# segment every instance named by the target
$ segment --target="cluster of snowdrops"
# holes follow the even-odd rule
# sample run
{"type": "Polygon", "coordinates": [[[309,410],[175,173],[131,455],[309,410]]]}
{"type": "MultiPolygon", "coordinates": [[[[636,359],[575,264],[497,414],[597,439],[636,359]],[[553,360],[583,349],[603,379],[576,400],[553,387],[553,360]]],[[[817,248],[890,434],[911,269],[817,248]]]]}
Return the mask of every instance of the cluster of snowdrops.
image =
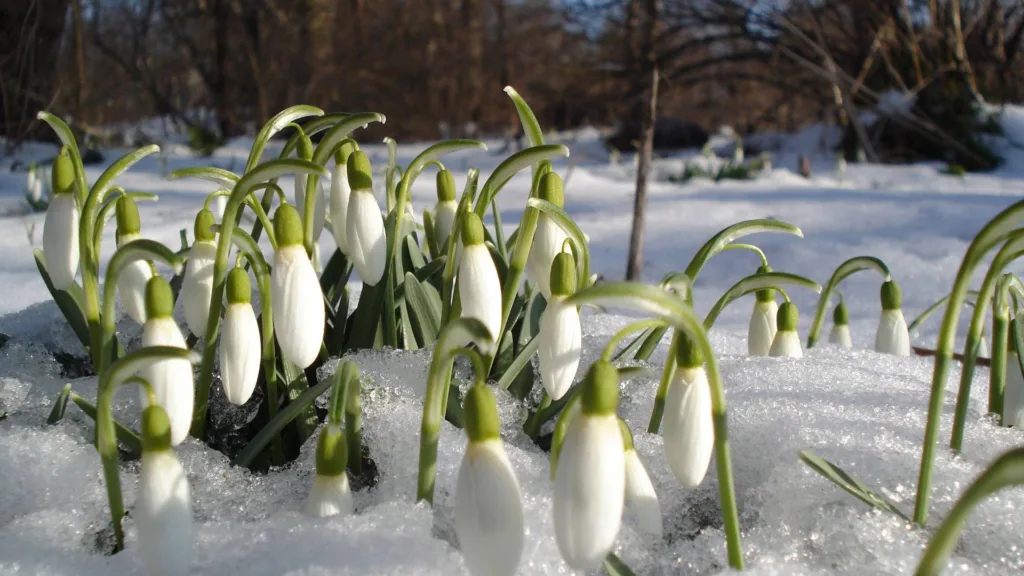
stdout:
{"type": "MultiPolygon", "coordinates": [[[[378,114],[332,114],[304,105],[282,111],[259,132],[241,175],[216,167],[178,170],[170,178],[203,178],[215,188],[194,220],[193,242],[177,251],[142,237],[137,203],[154,196],[117,187],[114,179],[157,147],[141,148],[115,162],[89,187],[72,132],[59,118],[40,112],[65,144],[54,163],[39,267],[55,300],[88,352],[99,379],[95,407],[65,389],[50,418],[59,418],[70,397],[94,418],[117,552],[123,545],[119,449],[140,452],[142,463],[134,511],[140,557],[150,574],[186,574],[190,568],[192,515],[188,480],[172,449],[191,435],[204,441],[215,375],[229,403],[246,404],[261,383],[267,422],[233,461],[241,465],[286,463],[285,427],[295,427],[301,443],[316,434],[316,472],[305,509],[318,517],[353,513],[350,479],[362,466],[360,377],[357,365],[345,360],[321,383],[315,370],[330,358],[365,347],[432,348],[422,419],[417,499],[432,502],[438,437],[443,419],[465,429],[467,441],[456,487],[454,529],[471,574],[516,574],[524,541],[523,505],[516,475],[503,449],[493,387],[513,392],[529,409],[523,428],[533,438],[550,429],[553,518],[558,547],[568,567],[628,574],[630,569],[611,553],[625,508],[632,508],[645,534],[662,538],[662,516],[657,495],[617,411],[620,382],[636,372],[633,360],[646,360],[669,331],[673,334],[647,431],[663,434],[665,456],[682,489],[702,484],[714,454],[729,564],[742,570],[741,538],[729,451],[724,388],[706,333],[724,307],[744,295],[757,294],[748,333],[749,354],[799,358],[798,314],[785,289],[809,289],[822,293],[807,344],[815,345],[831,295],[844,278],[860,270],[877,270],[883,278],[876,351],[907,356],[912,351],[898,287],[883,262],[867,255],[843,262],[826,285],[771,269],[762,250],[736,240],[749,234],[771,232],[803,236],[797,227],[775,220],[742,221],[709,238],[683,272],[667,275],[659,285],[598,281],[590,274],[587,238],[563,209],[563,185],[549,161],[569,154],[564,146],[546,145],[536,118],[514,90],[508,89],[531,145],[503,161],[480,187],[471,169],[461,195],[441,156],[484,145],[468,139],[431,145],[403,169],[396,164],[393,140],[384,177],[385,211],[374,193],[374,168],[350,133],[385,118],[378,114]],[[704,264],[717,253],[734,249],[754,251],[763,265],[725,292],[704,319],[693,313],[691,289],[704,264]],[[617,332],[585,374],[580,374],[582,306],[630,308],[646,315],[617,332]],[[505,239],[496,195],[516,173],[532,169],[530,197],[517,230],[505,239]],[[110,401],[124,383],[139,386],[143,410],[138,434],[114,420],[110,401]],[[412,183],[427,167],[436,167],[437,203],[417,222],[409,199],[412,183]],[[142,330],[141,347],[128,353],[116,337],[116,301],[142,330]],[[117,246],[100,283],[101,233],[107,220],[115,219],[117,246]],[[269,139],[286,128],[293,128],[277,160],[261,159],[269,139]],[[474,381],[463,393],[453,369],[456,356],[468,358],[474,381]],[[318,237],[329,229],[338,249],[322,266],[318,237]],[[350,310],[348,283],[353,268],[364,285],[354,310],[350,310]],[[182,300],[189,339],[171,316],[177,300],[182,300]],[[322,426],[312,403],[326,393],[331,400],[322,426]],[[240,228],[246,208],[256,220],[250,233],[240,228]],[[262,237],[270,247],[270,259],[259,246],[262,237]],[[493,230],[482,222],[490,209],[493,230]],[[172,269],[168,280],[157,266],[172,269]]],[[[807,464],[869,504],[899,513],[892,505],[820,458],[805,453],[807,464]]],[[[995,293],[993,313],[1007,315],[1009,295],[1020,285],[998,275],[973,297],[976,314],[995,293]]],[[[1022,379],[1015,359],[1005,397],[1006,413],[1020,411],[1022,379]]],[[[839,297],[830,341],[851,347],[846,309],[839,297]]],[[[926,553],[921,570],[943,566],[956,530],[926,553]]],[[[1006,320],[992,332],[1005,371],[1011,321],[1006,320]]],[[[946,316],[970,294],[953,289],[946,316]]],[[[940,345],[937,364],[951,353],[951,341],[940,345]]],[[[968,340],[976,359],[980,341],[968,340]]]]}

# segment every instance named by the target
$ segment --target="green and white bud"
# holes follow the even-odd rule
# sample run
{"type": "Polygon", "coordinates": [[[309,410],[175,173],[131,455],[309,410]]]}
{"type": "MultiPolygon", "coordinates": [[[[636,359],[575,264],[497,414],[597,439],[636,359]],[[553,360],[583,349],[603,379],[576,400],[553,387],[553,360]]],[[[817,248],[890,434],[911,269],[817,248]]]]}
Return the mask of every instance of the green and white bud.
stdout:
{"type": "Polygon", "coordinates": [[[901,310],[902,301],[900,287],[893,281],[889,280],[882,284],[881,293],[882,310],[875,341],[875,351],[900,356],[910,356],[910,341],[908,327],[901,310]]]}
{"type": "Polygon", "coordinates": [[[676,362],[677,366],[666,397],[663,426],[664,450],[673,474],[685,489],[694,489],[700,485],[707,472],[714,445],[714,431],[710,387],[704,366],[704,358],[696,342],[681,333],[678,340],[676,362]]]}
{"type": "Polygon", "coordinates": [[[234,267],[227,276],[227,306],[225,310],[220,345],[220,363],[223,388],[227,398],[232,404],[241,405],[248,401],[254,390],[257,382],[262,354],[259,328],[255,314],[251,304],[251,285],[247,271],[240,267],[234,267]]]}
{"type": "Polygon", "coordinates": [[[59,290],[67,290],[74,281],[79,265],[79,224],[80,214],[74,195],[74,171],[67,148],[62,148],[54,162],[52,170],[52,197],[49,204],[44,222],[43,237],[43,249],[46,260],[47,269],[54,287],[59,290]]]}
{"type": "Polygon", "coordinates": [[[348,179],[352,190],[346,216],[346,232],[349,251],[348,255],[361,279],[367,285],[374,286],[381,280],[386,266],[387,248],[383,217],[372,188],[372,174],[369,159],[362,151],[355,151],[349,157],[347,165],[348,179]]]}
{"type": "Polygon", "coordinates": [[[211,211],[204,209],[197,214],[194,225],[195,241],[190,249],[183,277],[179,296],[183,304],[185,318],[189,330],[199,338],[205,337],[213,291],[214,269],[217,251],[216,236],[212,230],[215,223],[215,217],[211,211]]]}
{"type": "Polygon", "coordinates": [[[483,225],[478,215],[471,211],[465,214],[461,230],[461,238],[463,247],[462,256],[458,266],[458,285],[462,308],[462,316],[466,318],[476,318],[487,328],[492,338],[491,346],[487,353],[492,352],[500,336],[502,308],[500,281],[491,255],[484,243],[483,225]]]}
{"type": "Polygon", "coordinates": [[[319,280],[302,243],[302,229],[299,214],[294,207],[284,204],[278,208],[274,215],[274,226],[278,244],[274,257],[271,279],[272,310],[276,336],[284,358],[303,369],[311,365],[319,353],[323,339],[325,326],[325,310],[319,280]]]}
{"type": "MultiPolygon", "coordinates": [[[[526,268],[527,278],[539,289],[546,299],[550,300],[551,296],[549,275],[551,270],[551,264],[557,254],[561,253],[567,236],[557,222],[547,214],[542,212],[538,218],[537,225],[526,268]]],[[[550,172],[541,177],[539,184],[538,197],[562,208],[564,207],[564,192],[562,180],[556,173],[550,172]]]]}
{"type": "Polygon", "coordinates": [[[539,367],[544,388],[552,400],[559,400],[573,383],[578,367],[582,351],[582,332],[579,312],[575,306],[565,303],[566,298],[574,292],[576,281],[575,267],[571,254],[561,253],[554,258],[550,271],[551,293],[547,306],[541,318],[538,352],[539,356],[539,367]]]}
{"type": "Polygon", "coordinates": [[[626,475],[624,445],[616,414],[619,396],[618,371],[611,363],[599,360],[591,366],[582,384],[581,413],[570,421],[556,469],[553,502],[553,517],[556,540],[563,559],[574,570],[596,569],[611,550],[620,527],[624,507],[626,475]]]}
{"type": "Polygon", "coordinates": [[[769,356],[799,358],[803,357],[802,346],[797,332],[798,318],[798,310],[795,304],[787,301],[780,305],[777,316],[777,325],[778,329],[769,352],[769,356]]]}
{"type": "Polygon", "coordinates": [[[316,453],[316,472],[313,485],[305,505],[305,512],[309,515],[320,518],[338,515],[344,516],[353,513],[354,506],[346,471],[348,456],[347,444],[341,426],[328,423],[322,430],[318,439],[316,453]]]}
{"type": "Polygon", "coordinates": [[[470,573],[475,576],[511,576],[517,573],[523,548],[525,531],[524,514],[520,487],[500,437],[500,424],[493,394],[484,384],[476,384],[468,390],[464,402],[468,443],[459,469],[455,499],[455,528],[461,550],[470,573]]]}
{"type": "MultiPolygon", "coordinates": [[[[169,419],[172,445],[177,446],[188,436],[194,405],[194,391],[192,366],[187,359],[166,359],[153,363],[139,374],[149,382],[158,406],[162,407],[169,419]]],[[[186,349],[186,343],[178,326],[171,316],[174,299],[169,283],[161,276],[155,275],[148,282],[146,288],[146,319],[142,332],[142,347],[168,346],[186,349]]],[[[139,397],[143,407],[149,407],[149,395],[143,388],[139,397]]]]}
{"type": "Polygon", "coordinates": [[[840,301],[835,308],[833,314],[833,325],[829,339],[830,343],[834,344],[842,348],[848,349],[852,348],[852,341],[848,318],[848,312],[844,302],[840,301]]]}
{"type": "MultiPolygon", "coordinates": [[[[770,289],[756,291],[756,298],[748,329],[748,354],[752,356],[767,356],[769,352],[777,330],[777,320],[778,306],[775,300],[775,290],[770,289]]],[[[765,273],[773,271],[770,266],[765,265],[758,268],[758,273],[765,273]]]]}
{"type": "Polygon", "coordinates": [[[624,457],[626,477],[625,484],[625,490],[628,509],[641,531],[657,541],[661,540],[663,532],[663,524],[660,503],[649,476],[632,442],[632,436],[625,422],[620,419],[619,422],[625,448],[624,457]]]}
{"type": "Polygon", "coordinates": [[[132,513],[138,530],[139,558],[148,574],[174,576],[184,576],[189,573],[192,560],[192,514],[190,486],[185,472],[170,446],[171,423],[165,411],[159,406],[152,406],[145,409],[142,416],[142,434],[143,448],[136,502],[132,513]]]}
{"type": "MultiPolygon", "coordinates": [[[[127,315],[134,321],[141,325],[146,322],[145,303],[146,285],[153,275],[153,267],[149,261],[134,261],[126,266],[121,272],[117,282],[117,292],[127,315]]],[[[137,207],[133,199],[124,195],[116,201],[115,208],[117,226],[116,241],[118,247],[122,246],[138,239],[141,226],[137,207]]]]}
{"type": "Polygon", "coordinates": [[[454,226],[458,205],[456,198],[455,180],[451,172],[442,170],[437,173],[436,181],[437,197],[434,222],[436,242],[439,247],[443,246],[450,236],[454,226]]]}

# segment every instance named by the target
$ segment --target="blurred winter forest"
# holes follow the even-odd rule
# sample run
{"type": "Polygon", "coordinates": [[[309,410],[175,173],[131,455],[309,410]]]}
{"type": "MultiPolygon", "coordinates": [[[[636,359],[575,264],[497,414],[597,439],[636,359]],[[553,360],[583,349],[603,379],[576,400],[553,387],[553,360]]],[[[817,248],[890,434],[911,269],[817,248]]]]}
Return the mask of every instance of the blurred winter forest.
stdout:
{"type": "Polygon", "coordinates": [[[380,111],[390,119],[383,131],[399,139],[430,139],[455,136],[513,136],[519,124],[501,89],[511,83],[527,99],[547,129],[566,129],[586,124],[627,127],[612,144],[624,150],[636,146],[654,84],[657,88],[655,148],[663,138],[688,141],[725,123],[742,133],[758,130],[793,130],[812,122],[838,123],[848,130],[847,152],[909,160],[930,144],[963,148],[962,163],[991,161],[983,150],[973,148],[974,132],[985,129],[972,112],[978,101],[997,102],[1024,100],[1024,5],[1014,0],[3,0],[0,12],[0,128],[9,149],[25,139],[46,135],[33,117],[43,108],[70,118],[77,130],[98,139],[115,137],[109,128],[159,116],[172,127],[214,141],[250,132],[283,107],[301,102],[336,111],[380,111]],[[900,122],[864,127],[857,113],[897,94],[913,103],[900,122]]]}

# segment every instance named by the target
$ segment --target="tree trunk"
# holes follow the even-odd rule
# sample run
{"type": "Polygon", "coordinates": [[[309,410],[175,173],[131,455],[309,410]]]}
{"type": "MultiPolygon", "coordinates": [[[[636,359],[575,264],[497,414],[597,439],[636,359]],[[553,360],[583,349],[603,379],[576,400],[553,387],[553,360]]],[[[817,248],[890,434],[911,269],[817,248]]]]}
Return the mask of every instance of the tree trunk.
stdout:
{"type": "Polygon", "coordinates": [[[643,238],[647,197],[648,180],[652,158],[654,134],[657,115],[657,102],[659,74],[655,45],[657,38],[660,0],[647,0],[646,5],[647,24],[645,66],[649,73],[650,81],[648,92],[646,96],[641,137],[641,145],[638,155],[634,211],[626,276],[627,280],[636,281],[641,280],[643,264],[643,238]]]}
{"type": "Polygon", "coordinates": [[[74,116],[77,121],[83,122],[85,118],[86,76],[84,58],[84,50],[83,27],[80,0],[72,0],[72,11],[74,39],[74,56],[76,77],[75,94],[75,101],[74,116]]]}
{"type": "MultiPolygon", "coordinates": [[[[479,122],[481,113],[483,36],[480,0],[462,0],[462,10],[463,24],[465,28],[466,47],[465,52],[467,60],[464,71],[465,83],[465,88],[462,93],[466,100],[462,104],[468,112],[468,122],[479,122]]],[[[469,137],[473,137],[473,134],[465,133],[469,137]]],[[[464,127],[460,127],[460,132],[464,131],[464,127]]]]}

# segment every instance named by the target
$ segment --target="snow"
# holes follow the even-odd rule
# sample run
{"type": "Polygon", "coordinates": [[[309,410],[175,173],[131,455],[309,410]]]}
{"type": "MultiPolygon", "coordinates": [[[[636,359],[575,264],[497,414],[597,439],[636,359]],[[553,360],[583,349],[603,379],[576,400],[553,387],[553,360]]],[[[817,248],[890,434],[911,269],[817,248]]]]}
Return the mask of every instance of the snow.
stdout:
{"type": "MultiPolygon", "coordinates": [[[[711,334],[726,387],[731,447],[747,569],[756,574],[904,573],[913,570],[929,535],[888,514],[873,511],[802,465],[796,451],[807,448],[834,462],[895,502],[906,514],[912,512],[932,365],[930,359],[883,356],[870,351],[879,314],[879,277],[864,271],[842,284],[856,350],[815,347],[801,360],[744,357],[750,296],[725,310],[711,334]]],[[[1023,152],[1006,145],[1007,162],[995,172],[954,177],[941,174],[939,165],[886,166],[851,164],[842,176],[835,173],[835,153],[820,146],[836,136],[821,126],[793,135],[760,135],[744,141],[772,154],[774,170],[749,181],[668,183],[699,151],[688,151],[658,159],[650,192],[643,275],[648,282],[686,266],[689,257],[714,232],[743,219],[773,217],[801,226],[806,238],[764,234],[747,239],[764,249],[773,268],[825,282],[837,264],[854,255],[875,255],[887,262],[902,287],[908,321],[947,292],[968,242],[985,221],[1018,198],[1024,188],[1023,152]],[[797,174],[797,156],[808,155],[816,174],[808,181],[797,174]]],[[[465,574],[454,530],[454,489],[465,436],[447,423],[441,428],[434,510],[414,503],[422,401],[430,352],[366,351],[352,355],[364,375],[364,439],[381,475],[375,488],[356,491],[354,517],[317,520],[300,514],[314,471],[313,445],[309,442],[296,462],[262,475],[231,467],[224,456],[189,438],[176,452],[193,484],[195,574],[465,574]]],[[[113,556],[99,554],[109,516],[98,458],[90,443],[92,426],[74,406],[57,426],[44,425],[53,399],[67,382],[53,352],[82,352],[37,275],[30,248],[40,244],[43,215],[21,212],[24,172],[0,172],[0,213],[6,234],[0,235],[1,332],[12,337],[0,355],[0,455],[0,574],[141,574],[132,518],[139,462],[124,463],[121,476],[128,510],[126,552],[113,556]]],[[[648,373],[624,383],[620,408],[661,501],[667,538],[657,544],[644,537],[627,513],[615,552],[639,574],[716,574],[727,570],[715,467],[698,490],[683,491],[669,472],[660,437],[645,432],[668,339],[652,356],[648,373]]],[[[592,271],[614,280],[623,274],[632,211],[633,163],[627,158],[613,164],[599,144],[599,130],[554,135],[573,150],[572,160],[555,164],[568,178],[565,207],[591,237],[592,271]]],[[[977,369],[963,454],[954,457],[947,449],[958,370],[954,366],[947,387],[928,527],[933,530],[965,487],[994,457],[1024,440],[1019,430],[1000,428],[983,416],[989,372],[977,369]]],[[[520,430],[526,407],[498,392],[505,445],[523,490],[527,530],[521,574],[570,574],[554,543],[547,458],[520,430]]],[[[947,573],[1008,574],[1023,570],[1024,490],[1014,488],[991,498],[972,516],[947,573]]],[[[118,180],[127,189],[159,193],[159,203],[139,203],[144,235],[177,248],[179,229],[192,229],[191,217],[214,186],[200,181],[165,181],[156,156],[144,160],[118,180]]],[[[755,271],[759,263],[751,253],[727,252],[710,261],[697,282],[695,306],[703,314],[734,281],[755,271]]],[[[170,169],[211,163],[238,170],[250,142],[239,138],[204,160],[175,144],[163,154],[170,169]]],[[[631,318],[586,312],[581,376],[611,335],[631,318]]],[[[491,152],[463,153],[445,160],[461,187],[468,167],[481,167],[484,179],[500,160],[501,141],[492,141],[491,152]]],[[[525,173],[513,179],[499,197],[508,233],[522,215],[529,179],[525,173]]],[[[138,427],[137,394],[119,393],[114,414],[129,426],[138,427]]],[[[411,190],[416,213],[435,202],[432,174],[426,173],[411,190]]],[[[801,310],[800,333],[805,340],[817,296],[794,288],[790,294],[801,310]]],[[[1001,116],[1011,141],[1024,142],[1024,112],[1008,108],[1001,116]]],[[[933,347],[939,324],[938,314],[911,336],[914,345],[933,347]]],[[[22,162],[54,155],[54,147],[31,143],[17,156],[22,162]]],[[[386,147],[365,145],[382,185],[386,147]]],[[[75,393],[94,400],[96,378],[71,380],[75,393]]],[[[400,144],[399,163],[406,165],[426,144],[400,144]]],[[[130,348],[138,338],[138,327],[124,320],[117,327],[130,348]]],[[[113,225],[104,233],[104,266],[113,249],[113,225]]],[[[321,251],[328,255],[334,248],[330,234],[322,235],[321,251]]],[[[89,166],[86,174],[93,181],[104,167],[89,166]]],[[[107,163],[124,151],[107,149],[107,163]]]]}

